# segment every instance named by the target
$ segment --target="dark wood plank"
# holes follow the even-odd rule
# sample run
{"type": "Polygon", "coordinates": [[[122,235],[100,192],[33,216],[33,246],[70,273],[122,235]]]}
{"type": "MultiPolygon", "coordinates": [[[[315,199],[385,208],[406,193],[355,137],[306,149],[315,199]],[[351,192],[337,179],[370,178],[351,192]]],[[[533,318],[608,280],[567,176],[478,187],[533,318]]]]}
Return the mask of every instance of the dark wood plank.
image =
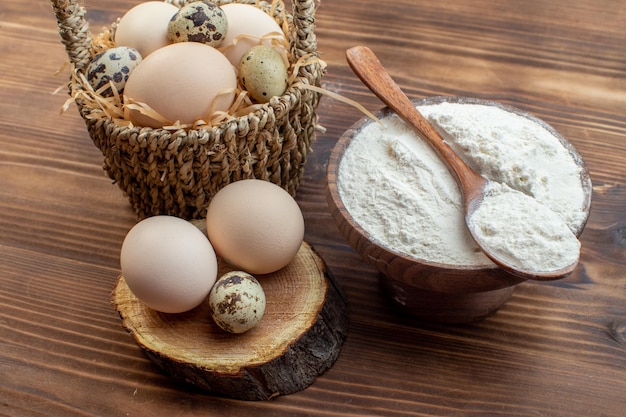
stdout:
{"type": "MultiPolygon", "coordinates": [[[[88,137],[84,124],[73,106],[62,117],[58,112],[68,96],[52,93],[67,82],[67,70],[56,76],[66,59],[48,1],[3,0],[0,10],[0,304],[0,414],[11,416],[152,416],[156,415],[387,416],[624,416],[626,384],[626,132],[626,7],[614,0],[573,0],[568,2],[460,0],[454,2],[401,0],[381,2],[370,0],[321,1],[318,8],[316,32],[322,57],[329,65],[324,87],[376,110],[381,104],[352,73],[344,60],[345,49],[360,43],[371,47],[410,96],[465,95],[496,100],[522,108],[547,121],[572,142],[588,163],[594,184],[593,210],[582,238],[583,249],[580,267],[569,278],[551,283],[521,283],[503,309],[483,322],[462,326],[446,326],[419,322],[396,312],[379,287],[379,276],[344,242],[330,216],[325,198],[325,169],[330,150],[342,131],[363,115],[354,108],[324,96],[318,112],[325,130],[315,142],[297,198],[306,218],[306,240],[315,247],[348,295],[352,326],[341,354],[334,366],[303,392],[263,402],[246,402],[217,398],[177,384],[160,372],[124,330],[108,298],[119,272],[119,247],[136,218],[121,191],[103,174],[101,156],[88,137]]],[[[86,1],[93,30],[98,30],[135,3],[127,0],[86,1]]]]}

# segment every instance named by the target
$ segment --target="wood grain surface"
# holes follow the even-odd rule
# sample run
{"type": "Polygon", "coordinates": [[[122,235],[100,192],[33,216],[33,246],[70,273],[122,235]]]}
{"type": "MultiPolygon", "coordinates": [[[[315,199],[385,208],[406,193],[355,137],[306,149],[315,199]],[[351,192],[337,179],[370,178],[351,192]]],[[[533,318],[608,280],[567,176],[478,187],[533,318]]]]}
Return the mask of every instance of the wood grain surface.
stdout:
{"type": "MultiPolygon", "coordinates": [[[[323,86],[375,110],[381,103],[357,80],[344,61],[345,50],[360,43],[371,47],[409,96],[460,95],[497,100],[529,112],[548,122],[574,144],[589,166],[594,187],[591,216],[583,234],[581,263],[573,274],[562,281],[521,283],[501,311],[477,324],[451,326],[423,323],[397,313],[380,289],[379,276],[343,240],[331,218],[325,198],[325,170],[330,150],[342,132],[363,115],[357,109],[325,96],[319,109],[320,122],[326,129],[314,145],[297,198],[306,218],[306,239],[321,256],[348,295],[351,327],[338,361],[310,387],[298,393],[259,403],[222,399],[178,385],[158,370],[123,328],[108,299],[119,272],[119,249],[126,233],[136,221],[127,200],[101,170],[102,160],[74,107],[61,116],[68,73],[52,10],[47,0],[2,0],[0,7],[0,333],[0,415],[13,416],[427,416],[624,417],[626,408],[626,94],[626,5],[622,0],[388,0],[321,0],[317,14],[318,47],[329,67],[323,86]]],[[[92,29],[97,30],[113,21],[137,0],[85,0],[92,29]]]]}

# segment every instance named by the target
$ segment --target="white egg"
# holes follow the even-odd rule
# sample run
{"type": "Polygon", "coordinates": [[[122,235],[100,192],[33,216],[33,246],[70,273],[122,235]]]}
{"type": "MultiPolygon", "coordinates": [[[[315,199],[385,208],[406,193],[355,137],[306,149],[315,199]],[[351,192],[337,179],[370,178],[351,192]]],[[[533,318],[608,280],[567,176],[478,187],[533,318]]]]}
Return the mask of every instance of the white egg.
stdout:
{"type": "Polygon", "coordinates": [[[243,333],[255,327],[263,317],[266,306],[266,298],[261,284],[251,275],[242,271],[233,271],[224,275],[217,280],[209,295],[209,304],[211,315],[218,326],[229,333],[243,333]]]}
{"type": "Polygon", "coordinates": [[[167,37],[168,24],[171,19],[179,9],[172,4],[160,1],[147,1],[139,4],[128,10],[120,20],[115,31],[115,37],[114,41],[116,46],[127,46],[137,49],[142,56],[144,58],[154,51],[170,43],[167,37]]]}
{"type": "Polygon", "coordinates": [[[217,278],[218,267],[216,255],[207,237],[197,227],[182,219],[171,216],[154,216],[137,223],[127,234],[122,245],[120,257],[121,271],[131,292],[148,307],[164,313],[181,313],[195,308],[205,300],[217,278]]]}
{"type": "Polygon", "coordinates": [[[260,44],[271,45],[271,41],[262,39],[265,35],[277,33],[281,37],[285,39],[284,33],[276,21],[269,15],[257,7],[249,4],[235,3],[231,3],[220,6],[228,18],[228,31],[220,49],[229,60],[233,66],[237,67],[239,64],[243,55],[252,47],[260,44]]]}

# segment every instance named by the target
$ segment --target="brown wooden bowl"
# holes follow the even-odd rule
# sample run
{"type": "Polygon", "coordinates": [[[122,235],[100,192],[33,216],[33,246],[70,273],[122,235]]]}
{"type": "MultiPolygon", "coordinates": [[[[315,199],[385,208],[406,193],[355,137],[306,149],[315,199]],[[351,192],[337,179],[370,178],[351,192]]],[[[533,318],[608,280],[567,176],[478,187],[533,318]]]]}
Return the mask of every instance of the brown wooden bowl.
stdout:
{"type": "MultiPolygon", "coordinates": [[[[363,118],[349,128],[340,138],[332,150],[327,170],[327,198],[332,216],[342,234],[350,245],[369,263],[378,269],[382,275],[382,282],[393,301],[409,314],[431,321],[454,323],[473,322],[484,318],[493,313],[509,299],[516,285],[524,281],[524,279],[508,273],[495,265],[475,266],[461,266],[426,261],[405,255],[374,240],[352,217],[342,202],[337,186],[339,166],[343,155],[353,138],[367,125],[374,122],[371,118],[363,118]]],[[[520,110],[494,102],[466,97],[435,97],[421,100],[412,100],[417,105],[436,104],[444,101],[460,103],[494,105],[528,118],[540,124],[557,137],[582,169],[581,183],[588,197],[585,209],[588,218],[591,201],[591,183],[587,167],[573,146],[552,128],[544,122],[520,110]]],[[[389,108],[384,108],[375,113],[376,117],[382,118],[391,114],[389,108]]],[[[576,234],[580,236],[586,221],[586,217],[576,234]]]]}

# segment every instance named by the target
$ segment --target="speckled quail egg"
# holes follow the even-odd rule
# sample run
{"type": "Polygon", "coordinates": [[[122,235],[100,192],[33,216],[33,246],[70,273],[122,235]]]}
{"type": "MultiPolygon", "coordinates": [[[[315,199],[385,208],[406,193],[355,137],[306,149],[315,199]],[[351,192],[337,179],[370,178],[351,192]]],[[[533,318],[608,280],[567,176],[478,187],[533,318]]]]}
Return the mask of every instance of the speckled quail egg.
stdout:
{"type": "Polygon", "coordinates": [[[230,333],[244,333],[257,325],[264,315],[266,304],[266,298],[262,287],[255,277],[243,271],[233,271],[223,275],[217,280],[209,294],[209,305],[212,318],[219,327],[230,333]]]}
{"type": "Polygon", "coordinates": [[[288,80],[288,69],[286,64],[280,53],[271,46],[263,45],[258,45],[253,47],[244,54],[239,65],[238,78],[241,85],[250,95],[254,100],[260,103],[268,102],[272,97],[281,95],[286,91],[288,80]]]}
{"type": "MultiPolygon", "coordinates": [[[[115,47],[98,53],[90,63],[87,68],[87,80],[94,89],[97,90],[106,85],[111,81],[119,93],[122,93],[130,74],[142,60],[140,53],[135,48],[125,47],[115,47]]],[[[107,88],[102,91],[102,96],[110,96],[114,93],[111,88],[107,88]]]]}
{"type": "Polygon", "coordinates": [[[168,39],[172,42],[198,42],[207,44],[214,47],[219,46],[223,41],[228,29],[228,21],[226,15],[219,6],[208,1],[196,1],[188,4],[184,6],[173,16],[168,25],[168,39]]]}

